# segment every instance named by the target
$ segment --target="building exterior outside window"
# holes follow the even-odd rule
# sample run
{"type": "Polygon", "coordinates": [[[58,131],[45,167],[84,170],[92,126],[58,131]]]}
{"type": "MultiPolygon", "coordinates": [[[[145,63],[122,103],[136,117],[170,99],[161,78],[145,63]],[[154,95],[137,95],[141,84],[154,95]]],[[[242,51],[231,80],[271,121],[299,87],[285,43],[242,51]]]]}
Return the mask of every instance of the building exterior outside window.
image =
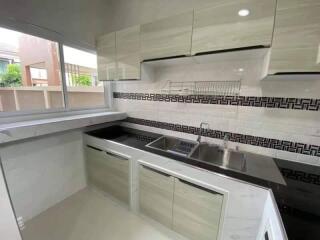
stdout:
{"type": "Polygon", "coordinates": [[[79,109],[88,108],[105,107],[104,88],[103,84],[97,81],[97,70],[96,55],[88,52],[65,46],[63,47],[65,68],[64,77],[62,77],[60,56],[59,51],[59,44],[56,42],[11,30],[0,27],[0,112],[33,111],[55,110],[64,109],[67,105],[69,109],[79,109]],[[66,85],[66,92],[63,91],[63,85],[66,85]],[[68,93],[68,97],[63,96],[68,93]],[[66,98],[69,102],[64,102],[66,98]]]}
{"type": "Polygon", "coordinates": [[[65,76],[68,94],[68,105],[72,108],[83,108],[102,107],[105,105],[104,92],[104,88],[103,83],[98,81],[97,74],[97,55],[66,46],[63,47],[65,66],[65,76]]]}

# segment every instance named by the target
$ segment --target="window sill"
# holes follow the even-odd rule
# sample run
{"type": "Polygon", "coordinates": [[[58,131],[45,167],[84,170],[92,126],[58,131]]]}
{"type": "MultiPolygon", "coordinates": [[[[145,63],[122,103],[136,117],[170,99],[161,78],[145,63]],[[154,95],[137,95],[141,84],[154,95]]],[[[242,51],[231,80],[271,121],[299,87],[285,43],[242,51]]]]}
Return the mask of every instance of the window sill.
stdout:
{"type": "Polygon", "coordinates": [[[40,136],[48,134],[70,130],[74,129],[81,128],[93,125],[125,119],[127,117],[126,113],[120,112],[105,112],[101,112],[87,113],[53,117],[42,119],[22,121],[13,123],[8,123],[0,124],[0,142],[1,144],[23,139],[40,136]]]}

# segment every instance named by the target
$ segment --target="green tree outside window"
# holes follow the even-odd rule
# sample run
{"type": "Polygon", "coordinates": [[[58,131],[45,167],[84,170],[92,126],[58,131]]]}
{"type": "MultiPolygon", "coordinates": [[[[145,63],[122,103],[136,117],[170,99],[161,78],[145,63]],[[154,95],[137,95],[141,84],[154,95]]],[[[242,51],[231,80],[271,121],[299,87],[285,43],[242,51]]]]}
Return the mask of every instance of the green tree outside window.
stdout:
{"type": "Polygon", "coordinates": [[[0,77],[0,87],[14,87],[21,86],[22,84],[22,78],[20,66],[17,64],[8,64],[6,69],[5,73],[1,74],[0,77]]]}
{"type": "Polygon", "coordinates": [[[90,86],[92,85],[91,78],[90,76],[86,75],[72,75],[72,81],[74,85],[79,86],[90,86]]]}

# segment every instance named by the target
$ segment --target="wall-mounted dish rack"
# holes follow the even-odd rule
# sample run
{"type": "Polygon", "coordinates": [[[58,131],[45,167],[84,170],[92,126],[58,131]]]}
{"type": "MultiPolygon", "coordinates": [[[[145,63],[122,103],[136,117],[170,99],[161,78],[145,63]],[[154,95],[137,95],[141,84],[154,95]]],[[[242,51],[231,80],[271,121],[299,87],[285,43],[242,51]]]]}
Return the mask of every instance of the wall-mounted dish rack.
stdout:
{"type": "Polygon", "coordinates": [[[161,90],[161,92],[166,94],[189,95],[208,95],[231,96],[238,96],[240,93],[241,83],[241,79],[236,81],[201,81],[183,82],[167,81],[165,85],[161,90]]]}

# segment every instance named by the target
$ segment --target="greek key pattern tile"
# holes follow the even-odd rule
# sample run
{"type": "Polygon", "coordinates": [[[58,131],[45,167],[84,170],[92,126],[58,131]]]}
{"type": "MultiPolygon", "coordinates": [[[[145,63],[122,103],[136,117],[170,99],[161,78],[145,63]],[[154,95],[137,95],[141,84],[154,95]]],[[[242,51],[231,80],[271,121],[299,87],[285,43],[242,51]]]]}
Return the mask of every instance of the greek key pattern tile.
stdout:
{"type": "Polygon", "coordinates": [[[288,98],[268,97],[246,96],[225,96],[203,95],[186,95],[186,96],[167,94],[160,94],[138,93],[132,93],[114,92],[112,97],[119,99],[142,100],[148,101],[171,102],[191,103],[204,104],[228,105],[237,106],[261,107],[266,108],[293,109],[297,110],[320,111],[320,99],[302,98],[288,98]]]}
{"type": "Polygon", "coordinates": [[[294,180],[311,184],[319,185],[320,187],[320,175],[309,173],[303,171],[299,171],[291,169],[285,168],[280,168],[282,175],[287,178],[290,179],[294,180]]]}
{"type": "MultiPolygon", "coordinates": [[[[287,141],[262,137],[241,134],[210,129],[202,131],[201,135],[207,137],[219,139],[223,139],[227,135],[229,140],[233,142],[268,148],[274,149],[312,156],[316,156],[320,157],[320,146],[301,143],[287,141]]],[[[163,122],[137,118],[132,118],[128,117],[125,121],[130,123],[152,127],[164,129],[174,131],[192,134],[197,135],[200,133],[200,128],[196,127],[178,124],[163,122]]]]}

